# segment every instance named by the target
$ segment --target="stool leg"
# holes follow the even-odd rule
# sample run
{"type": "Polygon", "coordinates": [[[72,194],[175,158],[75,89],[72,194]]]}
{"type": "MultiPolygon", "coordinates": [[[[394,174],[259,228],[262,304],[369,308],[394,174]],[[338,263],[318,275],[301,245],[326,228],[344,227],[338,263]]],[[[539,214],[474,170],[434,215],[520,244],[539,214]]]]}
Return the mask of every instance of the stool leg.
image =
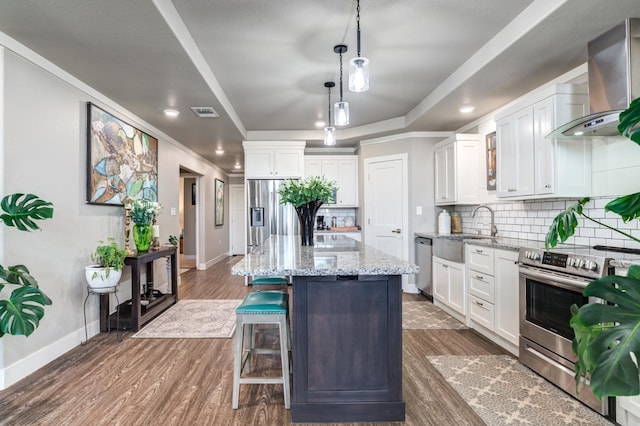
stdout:
{"type": "Polygon", "coordinates": [[[279,320],[280,342],[281,361],[282,367],[284,399],[285,409],[290,409],[290,387],[289,364],[289,353],[288,349],[289,345],[288,333],[289,333],[287,325],[286,315],[282,315],[279,320]]]}
{"type": "Polygon", "coordinates": [[[234,358],[233,386],[232,399],[232,409],[238,409],[240,384],[241,367],[243,355],[244,325],[242,319],[238,316],[236,327],[234,358]]]}

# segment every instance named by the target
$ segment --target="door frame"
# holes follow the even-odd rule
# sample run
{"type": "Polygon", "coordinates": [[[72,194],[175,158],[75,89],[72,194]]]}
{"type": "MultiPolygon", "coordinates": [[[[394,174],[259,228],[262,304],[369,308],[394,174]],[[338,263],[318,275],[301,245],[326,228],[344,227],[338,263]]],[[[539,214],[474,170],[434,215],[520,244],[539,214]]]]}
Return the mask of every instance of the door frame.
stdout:
{"type": "MultiPolygon", "coordinates": [[[[374,238],[373,231],[373,227],[369,226],[369,220],[367,212],[372,209],[371,191],[375,189],[368,185],[371,164],[389,161],[400,160],[402,165],[402,204],[403,208],[402,221],[402,260],[409,261],[409,208],[408,153],[395,154],[383,156],[366,158],[363,162],[364,166],[363,186],[364,194],[364,213],[363,217],[365,224],[364,242],[370,241],[374,238]]],[[[403,289],[408,289],[408,275],[402,275],[402,285],[403,289]]]]}
{"type": "MultiPolygon", "coordinates": [[[[235,207],[242,207],[243,212],[245,212],[241,221],[241,231],[243,243],[243,247],[241,251],[244,254],[246,251],[246,219],[245,184],[229,184],[229,216],[232,217],[231,211],[233,213],[235,207]],[[238,198],[233,196],[234,189],[242,189],[242,195],[239,200],[238,198]]],[[[229,233],[229,254],[234,255],[233,249],[234,231],[234,226],[230,222],[229,233]]]]}

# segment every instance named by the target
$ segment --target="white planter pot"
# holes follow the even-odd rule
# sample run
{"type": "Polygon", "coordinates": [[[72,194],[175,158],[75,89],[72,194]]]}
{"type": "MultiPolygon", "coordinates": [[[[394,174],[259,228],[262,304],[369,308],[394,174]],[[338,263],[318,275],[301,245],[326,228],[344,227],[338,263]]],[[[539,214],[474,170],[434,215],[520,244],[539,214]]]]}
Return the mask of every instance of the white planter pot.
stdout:
{"type": "Polygon", "coordinates": [[[99,266],[93,265],[85,267],[85,277],[88,284],[93,290],[95,292],[108,292],[109,289],[117,286],[122,274],[122,269],[117,271],[111,268],[107,277],[105,268],[99,266]]]}

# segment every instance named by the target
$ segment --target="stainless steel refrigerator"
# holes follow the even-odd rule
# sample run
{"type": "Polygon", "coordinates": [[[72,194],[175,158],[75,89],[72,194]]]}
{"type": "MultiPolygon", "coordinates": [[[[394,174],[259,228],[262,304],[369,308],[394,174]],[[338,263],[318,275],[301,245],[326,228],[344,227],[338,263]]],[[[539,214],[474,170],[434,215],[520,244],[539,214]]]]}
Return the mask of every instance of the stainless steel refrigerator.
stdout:
{"type": "Polygon", "coordinates": [[[247,242],[249,248],[261,245],[264,240],[272,235],[294,235],[298,234],[298,220],[295,210],[291,204],[280,204],[280,199],[278,189],[284,180],[268,180],[248,179],[247,184],[248,217],[247,242]]]}

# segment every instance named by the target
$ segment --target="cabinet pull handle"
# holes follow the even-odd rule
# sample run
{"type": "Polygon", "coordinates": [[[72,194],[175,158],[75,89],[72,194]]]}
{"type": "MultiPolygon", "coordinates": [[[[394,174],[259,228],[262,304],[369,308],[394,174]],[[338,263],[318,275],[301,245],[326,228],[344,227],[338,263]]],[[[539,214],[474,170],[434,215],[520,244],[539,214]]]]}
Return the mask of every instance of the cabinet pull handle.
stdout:
{"type": "Polygon", "coordinates": [[[551,188],[551,185],[550,184],[546,184],[545,187],[546,188],[551,188]]]}
{"type": "Polygon", "coordinates": [[[447,268],[448,268],[448,265],[442,264],[442,267],[447,268]]]}
{"type": "Polygon", "coordinates": [[[478,301],[474,302],[479,306],[483,307],[484,306],[483,303],[482,303],[478,301]]]}
{"type": "Polygon", "coordinates": [[[483,279],[483,277],[478,275],[479,276],[474,277],[477,279],[482,281],[483,279]]]}
{"type": "Polygon", "coordinates": [[[483,250],[477,249],[476,248],[475,252],[480,254],[483,253],[483,250]]]}

